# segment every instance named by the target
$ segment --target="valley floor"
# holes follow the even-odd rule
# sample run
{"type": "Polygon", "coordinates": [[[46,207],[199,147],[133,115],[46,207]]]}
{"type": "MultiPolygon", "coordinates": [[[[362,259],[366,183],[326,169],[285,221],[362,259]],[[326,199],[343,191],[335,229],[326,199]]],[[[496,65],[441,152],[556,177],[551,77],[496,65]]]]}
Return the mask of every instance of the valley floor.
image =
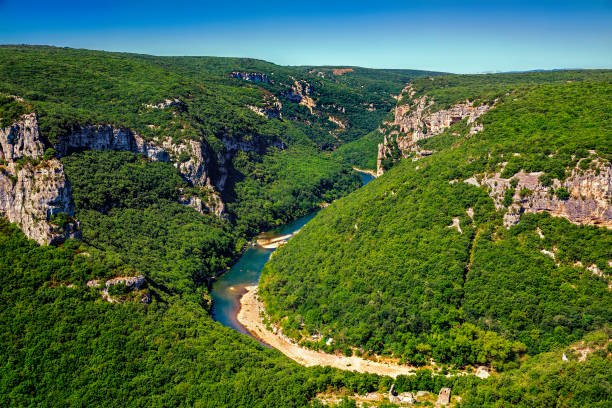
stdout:
{"type": "Polygon", "coordinates": [[[255,337],[280,351],[288,357],[304,366],[313,366],[317,365],[334,367],[340,369],[389,376],[394,378],[400,375],[410,375],[415,373],[416,367],[395,364],[390,362],[380,362],[368,360],[354,356],[348,357],[341,355],[330,354],[305,348],[294,343],[287,337],[279,333],[275,333],[267,329],[263,319],[265,312],[263,304],[257,298],[257,286],[248,286],[245,293],[241,299],[241,308],[237,317],[238,321],[255,337]]]}

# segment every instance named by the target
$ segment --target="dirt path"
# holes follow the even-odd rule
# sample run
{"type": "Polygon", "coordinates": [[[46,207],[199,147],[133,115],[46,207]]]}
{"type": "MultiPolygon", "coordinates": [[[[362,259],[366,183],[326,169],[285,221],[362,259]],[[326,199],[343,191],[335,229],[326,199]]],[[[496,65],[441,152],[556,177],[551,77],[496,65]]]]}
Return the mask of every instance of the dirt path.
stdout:
{"type": "Polygon", "coordinates": [[[354,356],[350,357],[325,353],[304,348],[294,343],[287,337],[281,334],[276,334],[266,328],[262,318],[263,304],[257,300],[257,286],[248,286],[245,293],[241,299],[241,307],[237,317],[238,321],[254,336],[280,351],[288,357],[302,365],[307,366],[321,365],[334,367],[339,369],[390,376],[394,378],[401,374],[406,375],[415,374],[416,368],[411,366],[372,361],[354,356]]]}

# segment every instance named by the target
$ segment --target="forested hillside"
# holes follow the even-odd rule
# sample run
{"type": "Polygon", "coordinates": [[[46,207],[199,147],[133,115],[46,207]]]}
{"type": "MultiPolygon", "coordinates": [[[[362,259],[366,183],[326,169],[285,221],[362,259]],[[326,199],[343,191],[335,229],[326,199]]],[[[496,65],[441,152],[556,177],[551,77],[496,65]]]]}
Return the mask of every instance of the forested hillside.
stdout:
{"type": "MultiPolygon", "coordinates": [[[[398,392],[424,390],[435,393],[448,385],[466,406],[589,406],[609,399],[612,245],[609,184],[612,153],[612,74],[606,70],[505,75],[457,76],[415,70],[375,70],[356,67],[287,67],[249,58],[168,57],[32,46],[0,46],[0,406],[69,406],[320,407],[317,394],[387,392],[394,382],[398,392]],[[277,250],[265,270],[258,290],[272,321],[307,346],[350,354],[390,356],[423,368],[413,376],[387,377],[319,367],[304,367],[211,319],[209,284],[227,269],[256,234],[323,207],[319,213],[286,245],[277,250]],[[474,121],[453,119],[448,128],[400,152],[392,108],[409,105],[409,113],[424,96],[434,112],[467,99],[474,105],[490,104],[492,108],[474,121]],[[380,142],[393,153],[385,162],[388,172],[359,190],[360,178],[350,167],[375,169],[380,142]],[[456,374],[465,367],[483,365],[503,373],[487,380],[456,374]],[[441,371],[432,374],[432,361],[441,371]]],[[[341,406],[356,406],[347,399],[341,406]]]]}
{"type": "Polygon", "coordinates": [[[320,368],[304,369],[258,343],[212,321],[207,284],[235,259],[247,240],[259,232],[305,214],[354,190],[361,181],[348,165],[321,151],[344,143],[333,134],[338,126],[318,111],[297,103],[293,82],[309,80],[309,92],[319,109],[331,109],[326,103],[340,98],[345,107],[346,140],[376,128],[380,115],[392,107],[390,92],[397,93],[413,72],[395,75],[362,91],[357,84],[345,85],[309,74],[304,70],[244,59],[156,57],[48,47],[0,46],[1,170],[7,197],[31,194],[36,205],[39,195],[48,201],[32,219],[47,211],[44,221],[60,231],[68,223],[76,223],[81,240],[68,239],[58,247],[45,247],[25,238],[16,225],[0,219],[2,310],[0,352],[3,362],[0,396],[2,406],[98,406],[306,406],[317,392],[340,387],[363,392],[389,387],[387,379],[320,368]],[[74,213],[56,213],[52,185],[46,171],[66,178],[61,198],[74,204],[74,213]],[[245,80],[232,73],[257,70],[274,78],[266,84],[245,80]],[[221,198],[224,212],[216,215],[206,204],[221,198]],[[143,278],[138,288],[117,282],[143,278]],[[14,193],[15,183],[28,189],[14,193]],[[279,108],[276,116],[266,109],[279,108]]]}
{"type": "MultiPolygon", "coordinates": [[[[250,234],[281,223],[309,211],[335,195],[322,196],[321,191],[330,191],[330,184],[340,185],[338,192],[344,195],[359,180],[348,174],[348,166],[341,166],[321,153],[319,149],[332,149],[361,136],[376,128],[395,102],[391,95],[397,94],[408,80],[428,72],[405,70],[383,71],[376,77],[377,70],[358,69],[342,75],[342,81],[309,73],[311,69],[279,66],[259,60],[231,58],[197,57],[161,57],[45,47],[3,46],[0,51],[0,86],[3,126],[7,126],[25,112],[36,111],[42,137],[48,146],[61,145],[64,135],[77,132],[85,125],[110,125],[115,129],[129,129],[151,143],[174,146],[169,158],[183,168],[204,159],[209,183],[227,205],[228,215],[250,234]],[[200,160],[199,153],[187,147],[191,141],[201,143],[204,157],[200,160]],[[269,175],[276,165],[286,170],[284,174],[269,175]],[[261,204],[262,197],[275,202],[274,209],[261,204]],[[236,76],[249,73],[265,80],[236,76]],[[255,210],[246,215],[243,207],[255,210]],[[22,103],[7,95],[16,95],[22,103]]],[[[334,156],[348,163],[359,163],[358,155],[334,156]]]]}
{"type": "Polygon", "coordinates": [[[472,133],[464,120],[453,124],[444,132],[418,142],[418,147],[434,152],[421,157],[416,149],[377,180],[320,212],[290,243],[279,250],[264,269],[259,292],[271,317],[292,337],[305,340],[312,333],[334,338],[337,348],[349,345],[366,353],[389,354],[415,364],[448,363],[457,366],[486,364],[503,371],[517,366],[523,358],[580,340],[587,331],[607,326],[612,318],[612,295],[610,291],[612,232],[605,227],[577,225],[573,209],[590,200],[600,191],[602,218],[595,214],[592,222],[605,224],[611,197],[606,193],[612,155],[612,89],[610,72],[581,72],[442,77],[414,81],[415,98],[425,95],[442,108],[465,98],[473,102],[489,95],[498,98],[496,106],[477,120],[485,129],[472,133]],[[555,213],[525,214],[539,204],[535,197],[564,209],[555,213]]]}
{"type": "MultiPolygon", "coordinates": [[[[358,375],[325,368],[303,368],[275,351],[262,347],[254,340],[214,322],[198,302],[185,298],[171,301],[155,300],[149,305],[137,302],[111,303],[102,300],[96,288],[85,286],[87,279],[126,273],[127,264],[110,250],[102,251],[75,241],[69,241],[61,247],[42,247],[26,239],[16,227],[0,219],[0,357],[0,404],[5,407],[30,406],[137,406],[163,407],[174,406],[223,407],[305,407],[316,393],[331,387],[347,387],[355,391],[365,392],[386,386],[386,380],[375,376],[358,375]]],[[[156,281],[148,280],[149,286],[156,286],[156,281]]],[[[173,278],[180,283],[180,275],[173,278]]]]}

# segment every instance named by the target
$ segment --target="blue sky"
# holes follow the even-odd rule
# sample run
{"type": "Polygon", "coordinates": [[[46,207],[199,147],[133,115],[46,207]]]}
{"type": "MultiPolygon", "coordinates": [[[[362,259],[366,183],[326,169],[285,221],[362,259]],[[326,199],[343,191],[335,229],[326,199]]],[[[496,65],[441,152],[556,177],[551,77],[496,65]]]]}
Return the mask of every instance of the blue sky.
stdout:
{"type": "Polygon", "coordinates": [[[575,2],[555,1],[388,1],[263,1],[231,1],[201,2],[180,0],[68,1],[0,0],[0,44],[28,43],[165,55],[205,55],[254,57],[285,65],[354,65],[378,68],[413,68],[465,73],[561,68],[612,68],[612,0],[600,0],[575,2]]]}

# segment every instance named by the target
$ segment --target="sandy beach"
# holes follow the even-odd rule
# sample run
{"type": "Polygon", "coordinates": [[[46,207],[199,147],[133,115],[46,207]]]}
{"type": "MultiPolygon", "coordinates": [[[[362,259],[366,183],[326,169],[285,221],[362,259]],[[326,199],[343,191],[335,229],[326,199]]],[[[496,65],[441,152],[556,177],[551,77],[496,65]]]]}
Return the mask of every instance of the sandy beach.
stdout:
{"type": "Polygon", "coordinates": [[[252,335],[280,351],[288,357],[304,366],[312,366],[316,365],[331,366],[336,368],[364,373],[372,373],[389,376],[394,378],[400,375],[410,375],[415,373],[416,367],[367,360],[356,356],[348,357],[341,355],[335,355],[303,348],[293,342],[287,337],[281,334],[276,334],[266,328],[262,318],[263,304],[257,300],[257,286],[248,286],[245,293],[241,299],[241,307],[237,319],[252,335]]]}
{"type": "Polygon", "coordinates": [[[353,170],[371,175],[372,177],[377,178],[378,176],[376,172],[372,170],[362,169],[356,167],[352,167],[353,169],[353,170]]]}

